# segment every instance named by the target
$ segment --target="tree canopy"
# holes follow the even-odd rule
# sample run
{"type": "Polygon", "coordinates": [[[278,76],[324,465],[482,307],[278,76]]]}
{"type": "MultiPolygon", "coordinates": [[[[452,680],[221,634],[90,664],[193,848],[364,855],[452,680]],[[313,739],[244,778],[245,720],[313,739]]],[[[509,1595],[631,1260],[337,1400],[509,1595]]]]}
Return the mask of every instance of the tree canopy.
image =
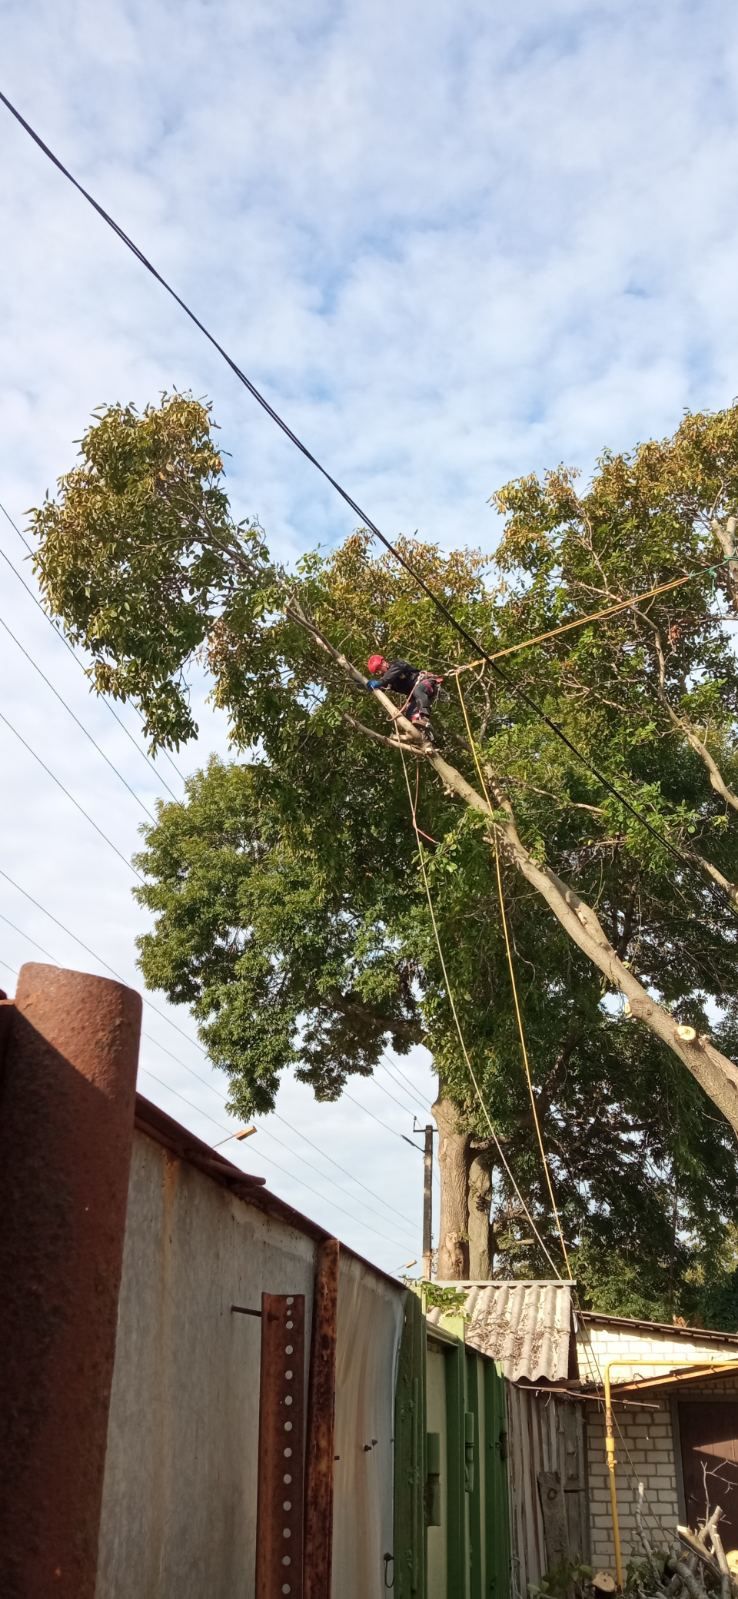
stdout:
{"type": "MultiPolygon", "coordinates": [[[[477,777],[452,681],[436,714],[443,760],[407,746],[427,848],[427,868],[449,976],[488,1112],[551,1251],[555,1242],[517,1039],[489,838],[499,829],[505,891],[536,1091],[564,1225],[580,1275],[609,1307],[691,1308],[720,1251],[737,1192],[729,1066],[738,1051],[736,658],[723,619],[734,603],[729,524],[738,497],[738,410],[686,419],[673,440],[602,460],[586,493],[565,470],[508,484],[495,498],[505,526],[494,558],[405,539],[401,549],[488,652],[507,650],[505,683],[480,666],[459,678],[494,795],[494,816],[459,799],[477,777]],[[688,573],[690,583],[521,651],[520,641],[688,573]],[[594,764],[681,854],[677,862],[590,769],[594,764]],[[585,757],[579,761],[515,689],[522,686],[585,757]],[[671,1041],[678,1022],[696,1030],[695,1046],[671,1041]]],[[[493,1149],[460,1052],[422,887],[395,727],[350,668],[375,648],[446,674],[468,658],[468,647],[413,580],[359,530],[328,555],[309,554],[290,572],[271,560],[261,528],[232,520],[208,408],[178,395],[141,414],[122,406],[100,412],[82,442],[79,462],[35,515],[38,572],[48,606],[91,653],[96,687],[138,701],[153,743],[176,745],[195,732],[185,674],[197,657],[212,673],[213,698],[229,715],[236,760],[215,762],[189,782],[184,803],[163,805],[139,859],[155,929],[140,944],[145,980],[193,1007],[212,1058],[230,1073],[232,1102],[245,1114],[272,1106],[282,1071],[293,1065],[322,1098],[337,1097],[350,1074],[371,1072],[384,1050],[425,1042],[471,1143],[464,1154],[490,1171],[495,1269],[519,1273],[546,1269],[493,1149]]]]}

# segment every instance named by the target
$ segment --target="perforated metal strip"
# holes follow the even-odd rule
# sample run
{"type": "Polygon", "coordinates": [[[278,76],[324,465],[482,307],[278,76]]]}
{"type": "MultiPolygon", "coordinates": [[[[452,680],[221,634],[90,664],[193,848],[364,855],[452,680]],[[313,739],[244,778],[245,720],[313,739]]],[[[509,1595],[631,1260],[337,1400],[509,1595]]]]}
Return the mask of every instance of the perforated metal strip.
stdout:
{"type": "Polygon", "coordinates": [[[262,1295],[258,1510],[257,1519],[256,1599],[303,1599],[304,1405],[304,1296],[262,1295]]]}

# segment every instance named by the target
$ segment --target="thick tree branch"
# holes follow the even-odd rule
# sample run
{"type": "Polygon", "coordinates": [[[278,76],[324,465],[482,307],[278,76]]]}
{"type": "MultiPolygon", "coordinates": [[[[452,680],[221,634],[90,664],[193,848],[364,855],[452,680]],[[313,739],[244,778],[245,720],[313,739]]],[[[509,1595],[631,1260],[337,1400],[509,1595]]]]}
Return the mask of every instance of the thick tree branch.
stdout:
{"type": "Polygon", "coordinates": [[[670,702],[666,688],[666,664],[663,643],[659,629],[644,612],[635,612],[652,632],[658,665],[658,677],[657,696],[673,727],[680,732],[706,768],[711,786],[727,805],[738,813],[738,796],[726,782],[713,756],[685,717],[676,712],[670,702]]]}
{"type": "Polygon", "coordinates": [[[414,742],[404,741],[381,734],[363,723],[346,712],[342,712],[342,718],[346,724],[374,741],[394,750],[402,748],[406,749],[407,753],[417,757],[422,757],[425,753],[425,748],[414,742]]]}
{"type": "Polygon", "coordinates": [[[727,584],[735,610],[738,611],[738,560],[731,559],[736,555],[735,537],[736,533],[736,515],[731,515],[723,523],[717,518],[713,518],[711,522],[711,529],[726,557],[731,560],[731,564],[726,567],[727,579],[727,584]]]}
{"type": "Polygon", "coordinates": [[[349,1019],[355,1019],[369,1025],[379,1033],[390,1033],[403,1038],[410,1044],[421,1044],[426,1042],[426,1035],[421,1025],[401,1017],[391,1018],[375,1010],[364,1002],[348,998],[337,991],[331,991],[330,1001],[333,1008],[349,1019]]]}
{"type": "MultiPolygon", "coordinates": [[[[693,1039],[680,1037],[677,1020],[660,1004],[619,957],[593,909],[548,866],[536,860],[520,838],[510,800],[488,768],[485,773],[495,808],[434,748],[427,749],[427,758],[447,792],[490,821],[496,831],[508,858],[549,907],[566,934],[628,1001],[631,1016],[644,1024],[686,1067],[738,1133],[738,1068],[703,1035],[693,1039]]],[[[358,687],[365,688],[365,679],[347,658],[335,650],[297,605],[291,603],[290,612],[358,687]]],[[[394,722],[404,723],[410,737],[420,737],[379,690],[375,695],[394,722]]]]}

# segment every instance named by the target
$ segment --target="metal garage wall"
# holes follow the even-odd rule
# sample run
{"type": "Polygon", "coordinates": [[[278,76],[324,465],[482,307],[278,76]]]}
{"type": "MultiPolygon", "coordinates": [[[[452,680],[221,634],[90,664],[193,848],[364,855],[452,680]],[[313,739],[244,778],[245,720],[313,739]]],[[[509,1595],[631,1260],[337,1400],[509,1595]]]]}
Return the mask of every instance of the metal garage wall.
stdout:
{"type": "Polygon", "coordinates": [[[339,1272],[336,1385],[333,1567],[332,1594],[337,1599],[386,1599],[385,1554],[393,1554],[394,1412],[396,1373],[406,1291],[398,1285],[396,1290],[355,1258],[341,1256],[339,1272]]]}
{"type": "Polygon", "coordinates": [[[307,1327],[311,1316],[315,1244],[311,1238],[243,1201],[139,1132],[134,1143],[105,1473],[96,1599],[249,1599],[254,1580],[259,1402],[260,1322],[231,1312],[231,1303],[259,1308],[262,1291],[305,1294],[307,1327]]]}

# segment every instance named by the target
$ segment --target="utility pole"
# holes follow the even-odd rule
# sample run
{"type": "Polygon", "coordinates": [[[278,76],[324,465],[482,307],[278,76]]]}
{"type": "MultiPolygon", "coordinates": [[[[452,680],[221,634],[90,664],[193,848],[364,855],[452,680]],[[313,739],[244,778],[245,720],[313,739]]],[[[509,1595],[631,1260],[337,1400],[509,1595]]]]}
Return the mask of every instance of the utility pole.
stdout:
{"type": "MultiPolygon", "coordinates": [[[[432,1124],[418,1126],[414,1116],[413,1123],[413,1134],[423,1133],[424,1139],[423,1233],[422,1240],[422,1264],[423,1280],[430,1281],[432,1273],[432,1186],[433,1164],[433,1138],[437,1130],[432,1124]]],[[[418,1150],[418,1145],[408,1135],[400,1134],[404,1140],[418,1150]]]]}
{"type": "Polygon", "coordinates": [[[434,1127],[431,1123],[423,1127],[416,1127],[414,1120],[413,1132],[424,1132],[424,1176],[423,1199],[423,1239],[422,1243],[423,1259],[423,1280],[430,1280],[432,1268],[432,1184],[434,1127]]]}

